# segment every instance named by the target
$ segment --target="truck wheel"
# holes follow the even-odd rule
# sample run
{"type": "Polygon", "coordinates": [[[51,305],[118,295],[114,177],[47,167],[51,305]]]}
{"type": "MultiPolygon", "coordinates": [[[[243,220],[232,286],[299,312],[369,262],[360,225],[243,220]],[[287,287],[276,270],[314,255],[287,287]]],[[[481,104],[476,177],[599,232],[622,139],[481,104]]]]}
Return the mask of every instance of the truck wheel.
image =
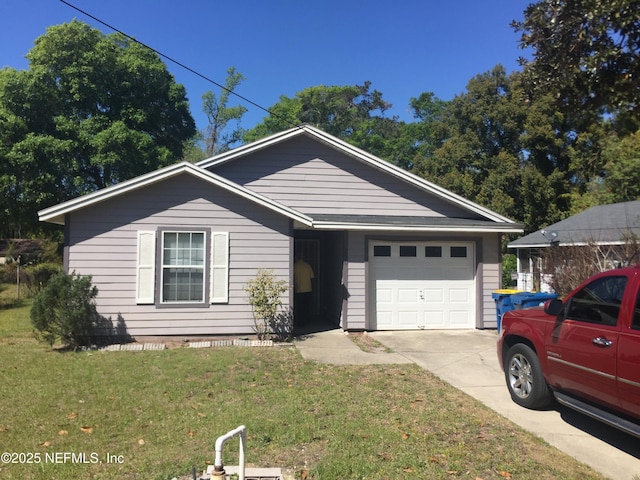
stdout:
{"type": "Polygon", "coordinates": [[[511,396],[514,402],[524,407],[532,409],[539,409],[547,406],[551,403],[552,395],[550,390],[544,378],[537,355],[530,347],[524,344],[516,344],[509,349],[506,355],[505,370],[505,376],[507,385],[511,396]]]}

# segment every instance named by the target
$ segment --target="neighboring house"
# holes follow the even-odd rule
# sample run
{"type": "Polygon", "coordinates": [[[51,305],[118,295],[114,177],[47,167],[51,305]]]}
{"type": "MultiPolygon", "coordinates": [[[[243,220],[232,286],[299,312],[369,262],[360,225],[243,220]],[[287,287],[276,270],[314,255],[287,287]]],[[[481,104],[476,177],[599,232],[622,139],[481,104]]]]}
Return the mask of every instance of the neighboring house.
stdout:
{"type": "Polygon", "coordinates": [[[632,241],[637,241],[640,237],[640,201],[626,202],[592,207],[580,213],[525,236],[508,244],[508,248],[516,249],[517,255],[518,289],[529,290],[549,291],[548,274],[543,271],[541,250],[551,247],[557,247],[597,245],[603,247],[607,247],[607,251],[611,256],[611,268],[617,266],[615,257],[616,247],[632,241]]]}
{"type": "MultiPolygon", "coordinates": [[[[315,270],[312,309],[315,317],[349,330],[496,328],[495,304],[490,293],[501,284],[501,234],[523,231],[519,224],[409,173],[313,127],[303,125],[194,164],[179,163],[41,211],[40,220],[65,225],[65,271],[92,276],[99,290],[97,305],[100,315],[125,323],[130,335],[252,334],[254,322],[244,287],[260,268],[272,269],[276,276],[293,286],[294,253],[300,253],[315,270]]],[[[283,298],[286,306],[293,306],[293,291],[288,291],[283,298]]]]}
{"type": "Polygon", "coordinates": [[[25,263],[34,257],[36,257],[43,252],[42,242],[40,240],[24,239],[4,239],[0,241],[0,265],[8,263],[14,262],[20,259],[21,263],[25,263]]]}

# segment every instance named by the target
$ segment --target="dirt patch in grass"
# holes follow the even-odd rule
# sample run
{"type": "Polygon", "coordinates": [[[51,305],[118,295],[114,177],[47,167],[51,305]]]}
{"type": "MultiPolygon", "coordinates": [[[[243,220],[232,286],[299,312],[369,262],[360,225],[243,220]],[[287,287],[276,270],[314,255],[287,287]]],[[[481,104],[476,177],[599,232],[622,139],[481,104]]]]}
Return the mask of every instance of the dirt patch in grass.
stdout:
{"type": "Polygon", "coordinates": [[[392,353],[392,350],[385,346],[365,332],[358,332],[356,333],[349,333],[348,337],[363,351],[369,353],[392,353]]]}

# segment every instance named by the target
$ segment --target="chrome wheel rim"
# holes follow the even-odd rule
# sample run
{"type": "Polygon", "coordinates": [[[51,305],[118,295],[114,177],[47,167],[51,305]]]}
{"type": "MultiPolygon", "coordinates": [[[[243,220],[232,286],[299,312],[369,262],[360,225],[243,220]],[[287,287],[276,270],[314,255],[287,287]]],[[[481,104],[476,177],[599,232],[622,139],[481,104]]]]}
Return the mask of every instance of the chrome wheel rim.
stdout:
{"type": "Polygon", "coordinates": [[[509,366],[509,384],[512,392],[520,398],[524,399],[530,395],[533,389],[533,382],[531,365],[525,356],[521,354],[516,354],[511,358],[509,366]]]}

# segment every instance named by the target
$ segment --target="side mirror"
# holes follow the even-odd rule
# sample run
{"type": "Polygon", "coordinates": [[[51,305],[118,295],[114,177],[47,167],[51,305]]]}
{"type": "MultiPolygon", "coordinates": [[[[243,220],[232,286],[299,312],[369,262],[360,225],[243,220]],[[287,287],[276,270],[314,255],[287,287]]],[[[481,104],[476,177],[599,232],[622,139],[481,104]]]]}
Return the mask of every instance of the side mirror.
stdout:
{"type": "Polygon", "coordinates": [[[562,301],[558,299],[552,299],[545,302],[544,307],[544,312],[549,315],[555,316],[559,315],[562,311],[564,306],[562,301]]]}

